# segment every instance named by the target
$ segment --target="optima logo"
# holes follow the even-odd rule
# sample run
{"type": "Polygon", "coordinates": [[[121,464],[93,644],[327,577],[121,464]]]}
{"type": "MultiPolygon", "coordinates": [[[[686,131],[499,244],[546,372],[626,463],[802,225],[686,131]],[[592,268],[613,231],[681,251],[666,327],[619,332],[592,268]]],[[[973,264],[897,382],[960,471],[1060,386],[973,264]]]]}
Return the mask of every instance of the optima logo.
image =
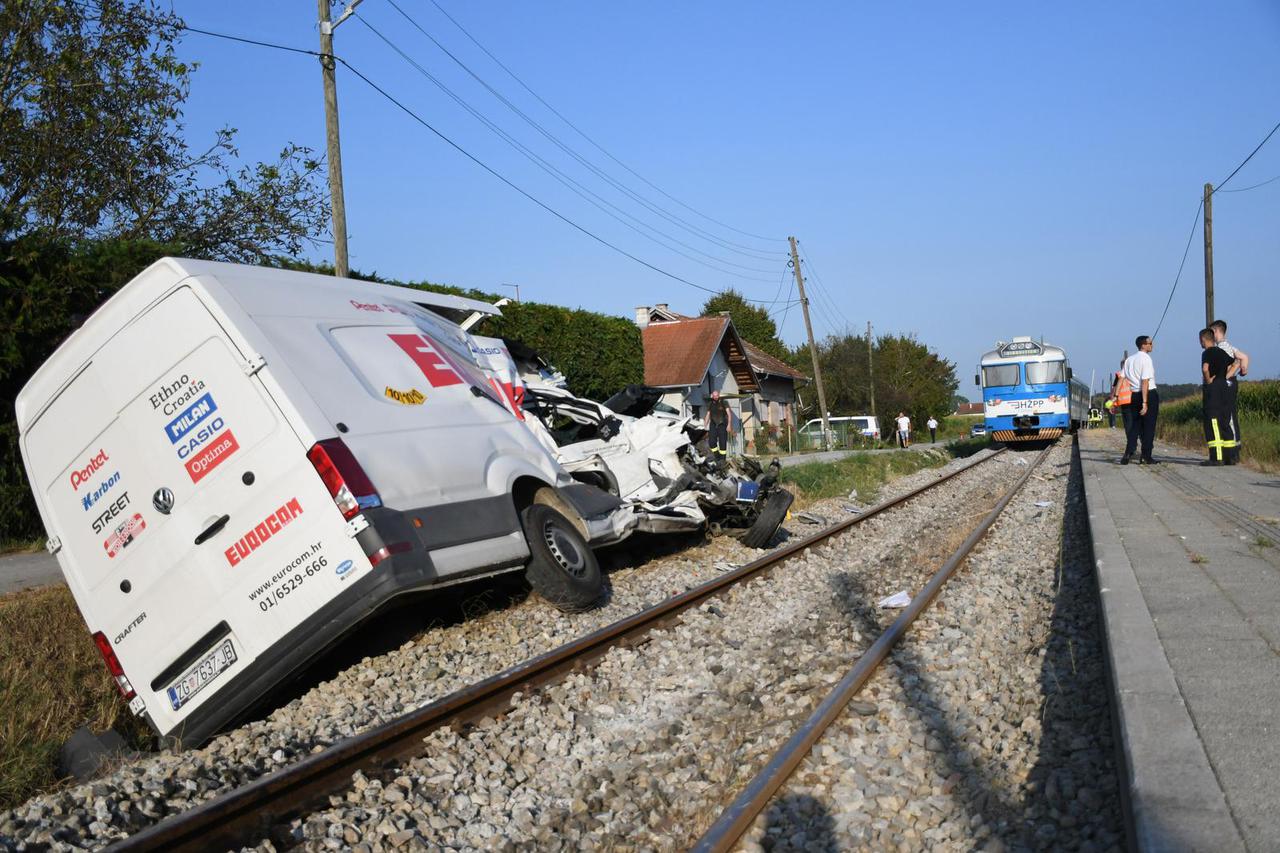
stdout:
{"type": "Polygon", "coordinates": [[[74,491],[78,491],[79,486],[91,480],[93,476],[109,459],[104,450],[100,449],[97,454],[89,459],[86,466],[78,470],[73,470],[70,476],[70,484],[74,491]]]}
{"type": "Polygon", "coordinates": [[[299,499],[295,497],[268,516],[232,546],[223,552],[230,566],[234,566],[255,551],[303,512],[299,499]]]}

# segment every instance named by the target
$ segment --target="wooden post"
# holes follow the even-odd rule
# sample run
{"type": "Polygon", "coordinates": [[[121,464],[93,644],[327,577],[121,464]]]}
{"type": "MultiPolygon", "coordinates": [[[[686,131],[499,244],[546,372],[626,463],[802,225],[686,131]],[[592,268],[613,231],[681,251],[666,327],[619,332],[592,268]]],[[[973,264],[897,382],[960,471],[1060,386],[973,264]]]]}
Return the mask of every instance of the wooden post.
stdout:
{"type": "MultiPolygon", "coordinates": [[[[868,363],[869,375],[870,415],[875,419],[876,413],[874,389],[873,353],[872,330],[872,323],[868,320],[867,327],[868,363]]],[[[875,424],[878,428],[878,419],[875,424]]]]}
{"type": "Polygon", "coordinates": [[[342,176],[338,111],[336,91],[335,62],[333,55],[333,25],[330,19],[330,0],[318,0],[322,78],[323,76],[329,182],[331,194],[332,220],[335,260],[335,276],[347,278],[349,271],[346,220],[342,176]]]}
{"type": "Polygon", "coordinates": [[[1206,323],[1206,328],[1216,319],[1214,313],[1213,253],[1212,238],[1212,202],[1213,188],[1211,183],[1205,183],[1204,188],[1204,218],[1203,229],[1204,251],[1205,299],[1206,323]]]}
{"type": "Polygon", "coordinates": [[[797,284],[813,367],[823,433],[823,449],[830,449],[830,436],[825,393],[818,356],[812,330],[808,302],[804,288],[804,279],[799,262],[796,237],[790,236],[789,240],[795,277],[797,284]]]}

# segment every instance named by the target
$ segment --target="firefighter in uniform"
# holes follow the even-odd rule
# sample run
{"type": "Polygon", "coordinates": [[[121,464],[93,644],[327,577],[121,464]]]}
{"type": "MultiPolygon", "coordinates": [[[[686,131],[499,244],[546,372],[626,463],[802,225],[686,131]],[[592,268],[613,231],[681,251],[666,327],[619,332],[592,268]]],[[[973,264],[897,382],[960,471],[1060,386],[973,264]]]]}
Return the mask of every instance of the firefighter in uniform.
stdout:
{"type": "Polygon", "coordinates": [[[1200,341],[1202,348],[1202,376],[1204,383],[1202,387],[1204,432],[1208,450],[1208,459],[1201,465],[1214,466],[1235,463],[1238,452],[1233,426],[1231,393],[1228,381],[1234,378],[1237,366],[1235,359],[1216,345],[1212,329],[1207,328],[1200,331],[1200,341]]]}
{"type": "Polygon", "coordinates": [[[721,399],[719,391],[712,391],[705,421],[708,428],[708,443],[714,458],[722,468],[727,464],[727,457],[728,439],[732,432],[731,415],[728,408],[727,402],[721,399]]]}

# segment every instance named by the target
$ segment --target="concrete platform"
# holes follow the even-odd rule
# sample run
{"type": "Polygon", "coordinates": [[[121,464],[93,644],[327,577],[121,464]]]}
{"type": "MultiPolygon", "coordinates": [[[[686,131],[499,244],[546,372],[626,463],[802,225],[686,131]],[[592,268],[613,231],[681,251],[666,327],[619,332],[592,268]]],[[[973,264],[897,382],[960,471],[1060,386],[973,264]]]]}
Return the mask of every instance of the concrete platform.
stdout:
{"type": "Polygon", "coordinates": [[[1081,432],[1080,449],[1113,687],[1113,704],[1124,761],[1134,840],[1140,850],[1280,850],[1280,716],[1280,478],[1241,467],[1202,468],[1192,451],[1156,444],[1157,466],[1118,465],[1123,438],[1118,429],[1081,432]]]}

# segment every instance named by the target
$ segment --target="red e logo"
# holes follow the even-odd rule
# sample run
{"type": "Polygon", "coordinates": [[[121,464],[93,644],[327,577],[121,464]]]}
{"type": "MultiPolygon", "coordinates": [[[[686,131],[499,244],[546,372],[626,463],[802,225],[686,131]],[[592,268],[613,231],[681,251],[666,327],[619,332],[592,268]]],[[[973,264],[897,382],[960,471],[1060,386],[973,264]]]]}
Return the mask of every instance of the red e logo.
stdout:
{"type": "Polygon", "coordinates": [[[389,338],[411,358],[432,386],[438,388],[463,383],[462,379],[440,354],[425,336],[414,334],[390,334],[389,338]]]}

